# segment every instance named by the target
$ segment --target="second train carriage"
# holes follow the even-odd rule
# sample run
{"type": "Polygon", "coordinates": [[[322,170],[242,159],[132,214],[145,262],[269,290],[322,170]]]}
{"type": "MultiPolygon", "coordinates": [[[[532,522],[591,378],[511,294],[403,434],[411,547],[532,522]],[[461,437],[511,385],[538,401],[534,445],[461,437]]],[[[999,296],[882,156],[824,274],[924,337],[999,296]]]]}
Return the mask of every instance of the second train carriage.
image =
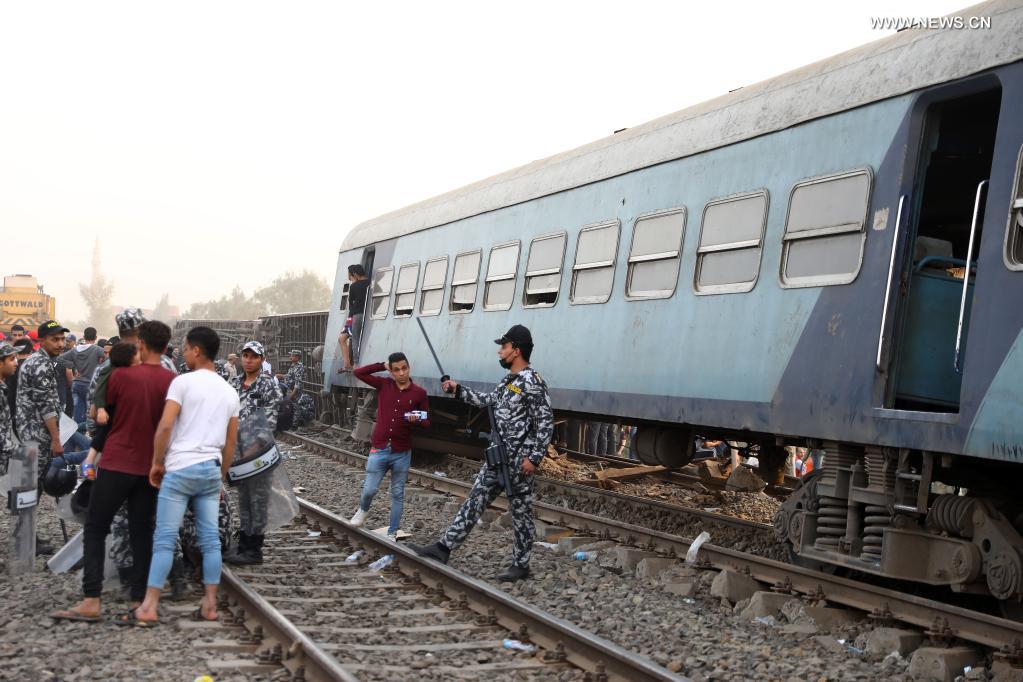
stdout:
{"type": "MultiPolygon", "coordinates": [[[[989,2],[965,13],[991,18],[990,30],[910,30],[593,143],[363,223],[342,244],[324,358],[325,385],[355,386],[352,376],[337,374],[347,265],[361,262],[373,278],[361,354],[367,363],[400,349],[408,355],[417,381],[439,396],[438,373],[412,317],[421,317],[451,375],[475,388],[489,388],[500,375],[491,341],[515,322],[529,326],[537,343],[532,362],[547,380],[558,412],[641,424],[638,448],[644,459],[677,465],[687,462],[695,432],[761,443],[763,462],[778,467],[784,443],[825,448],[823,468],[785,504],[775,529],[797,556],[861,571],[991,594],[1011,606],[1023,593],[1023,512],[1015,490],[1023,448],[1020,413],[1023,378],[1023,48],[1023,8],[1012,2],[989,2]],[[938,481],[970,494],[938,494],[938,481]]],[[[437,398],[435,410],[459,419],[458,406],[437,398]]]]}

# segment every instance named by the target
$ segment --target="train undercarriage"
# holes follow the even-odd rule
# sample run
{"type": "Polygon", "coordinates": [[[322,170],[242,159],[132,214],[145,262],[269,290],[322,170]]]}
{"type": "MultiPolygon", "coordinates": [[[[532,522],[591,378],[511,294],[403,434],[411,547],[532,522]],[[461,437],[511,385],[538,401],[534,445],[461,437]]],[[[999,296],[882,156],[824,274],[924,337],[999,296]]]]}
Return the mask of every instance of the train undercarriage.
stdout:
{"type": "Polygon", "coordinates": [[[825,441],[824,465],[807,477],[777,513],[774,523],[777,539],[788,544],[795,562],[836,566],[868,574],[950,588],[954,593],[989,594],[1001,602],[1004,614],[1017,616],[1023,587],[1023,536],[1023,508],[1011,488],[1011,469],[980,460],[904,449],[853,446],[825,441]],[[994,470],[1005,470],[1006,476],[998,476],[994,470]]]}

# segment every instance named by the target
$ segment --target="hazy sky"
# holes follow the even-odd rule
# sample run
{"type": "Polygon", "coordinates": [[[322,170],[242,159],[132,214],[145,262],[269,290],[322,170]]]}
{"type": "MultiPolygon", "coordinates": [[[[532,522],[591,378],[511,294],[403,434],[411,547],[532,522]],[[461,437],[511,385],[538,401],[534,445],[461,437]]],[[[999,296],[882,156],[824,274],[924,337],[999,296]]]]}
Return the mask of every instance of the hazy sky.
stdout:
{"type": "Polygon", "coordinates": [[[338,248],[348,229],[365,219],[581,144],[890,34],[871,27],[871,16],[939,16],[966,6],[964,0],[862,0],[857,3],[802,2],[530,2],[188,2],[132,2],[13,2],[0,5],[0,223],[4,230],[0,274],[33,273],[57,300],[57,318],[78,319],[86,313],[76,285],[89,278],[93,241],[100,237],[104,271],[116,281],[114,303],[152,307],[164,291],[180,306],[222,295],[237,284],[249,292],[287,270],[311,269],[332,281],[338,248]]]}

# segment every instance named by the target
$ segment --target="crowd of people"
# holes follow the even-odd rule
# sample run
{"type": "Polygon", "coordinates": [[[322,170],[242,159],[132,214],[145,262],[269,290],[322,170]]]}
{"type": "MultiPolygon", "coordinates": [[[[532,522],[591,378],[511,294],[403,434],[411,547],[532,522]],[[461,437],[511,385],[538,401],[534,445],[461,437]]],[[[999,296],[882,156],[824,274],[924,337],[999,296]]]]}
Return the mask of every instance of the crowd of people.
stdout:
{"type": "MultiPolygon", "coordinates": [[[[201,574],[206,593],[194,614],[195,619],[216,619],[216,593],[223,561],[240,564],[262,562],[268,477],[243,478],[236,486],[241,525],[235,531],[224,482],[237,459],[238,424],[257,415],[271,430],[309,415],[309,396],[301,391],[305,372],[301,351],[291,351],[287,370],[273,375],[261,342],[251,340],[225,360],[219,359],[222,341],[214,329],[200,326],[189,329],[180,348],[171,348],[171,328],[157,320],[146,320],[139,309],[129,308],[115,315],[118,336],[101,340],[92,326],[84,329],[80,340],[52,319],[29,331],[15,325],[0,343],[0,475],[5,481],[10,459],[19,447],[36,453],[39,491],[57,497],[68,496],[82,521],[82,601],[50,615],[59,620],[92,621],[101,620],[104,568],[109,552],[133,609],[117,617],[117,623],[142,626],[155,624],[160,595],[169,579],[174,593],[183,595],[189,565],[201,574]]],[[[55,538],[36,537],[36,555],[53,554],[55,538]]]]}

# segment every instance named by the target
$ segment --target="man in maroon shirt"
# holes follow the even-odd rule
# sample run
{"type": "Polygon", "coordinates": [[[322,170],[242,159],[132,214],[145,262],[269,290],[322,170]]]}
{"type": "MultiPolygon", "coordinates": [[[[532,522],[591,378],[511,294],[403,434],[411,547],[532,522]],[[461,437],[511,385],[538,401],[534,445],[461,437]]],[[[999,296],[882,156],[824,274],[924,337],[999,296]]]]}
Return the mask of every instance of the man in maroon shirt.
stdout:
{"type": "Polygon", "coordinates": [[[359,508],[350,521],[354,526],[363,526],[373,499],[386,471],[392,472],[390,489],[392,501],[388,537],[395,541],[403,510],[404,492],[411,460],[411,425],[415,424],[428,429],[428,398],[425,390],[411,382],[408,360],[402,352],[390,354],[387,363],[376,363],[355,369],[355,377],[377,389],[378,409],[376,423],[371,442],[372,446],[367,463],[367,473],[362,492],[359,508]],[[392,378],[377,377],[373,374],[387,369],[392,378]]]}
{"type": "Polygon", "coordinates": [[[53,618],[83,621],[95,621],[101,618],[101,597],[107,535],[115,514],[122,504],[126,504],[133,561],[131,581],[131,600],[140,603],[144,595],[151,557],[157,492],[149,483],[155,431],[163,411],[168,388],[176,375],[161,366],[161,357],[170,339],[171,329],[160,321],[148,321],[140,325],[138,334],[141,365],[116,369],[110,376],[107,391],[107,403],[116,406],[116,413],[99,462],[84,528],[83,602],[73,608],[53,613],[53,618]]]}

